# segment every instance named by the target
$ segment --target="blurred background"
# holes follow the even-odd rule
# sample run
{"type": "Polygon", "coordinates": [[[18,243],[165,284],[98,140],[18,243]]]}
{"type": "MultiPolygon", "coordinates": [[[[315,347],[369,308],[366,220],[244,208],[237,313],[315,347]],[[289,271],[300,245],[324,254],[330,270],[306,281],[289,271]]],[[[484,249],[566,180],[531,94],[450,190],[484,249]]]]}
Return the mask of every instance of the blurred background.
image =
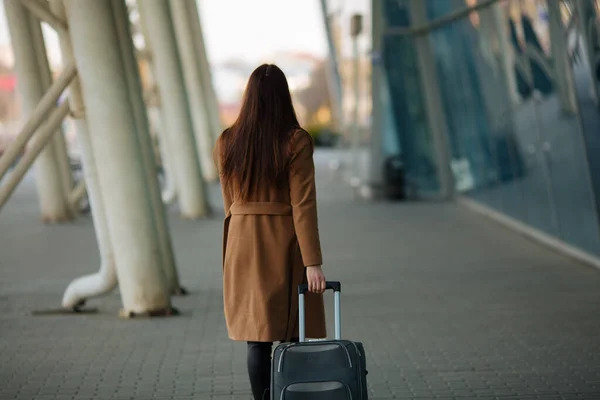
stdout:
{"type": "MultiPolygon", "coordinates": [[[[276,63],[286,72],[301,125],[314,137],[320,220],[328,277],[344,281],[344,318],[347,335],[364,341],[369,355],[370,391],[377,398],[512,398],[600,398],[600,318],[600,64],[600,0],[94,0],[94,6],[105,11],[108,29],[121,24],[120,35],[95,35],[76,19],[52,18],[62,0],[3,0],[0,4],[0,311],[0,355],[8,361],[0,367],[0,399],[31,398],[30,393],[61,399],[73,392],[47,376],[71,373],[83,398],[187,398],[248,398],[243,346],[228,342],[222,321],[221,260],[222,203],[211,153],[215,138],[236,119],[247,78],[260,63],[276,63]],[[124,122],[115,133],[91,123],[88,135],[83,113],[67,113],[55,135],[54,156],[42,152],[30,174],[33,135],[48,137],[49,122],[68,97],[66,86],[34,130],[26,123],[41,110],[41,96],[23,96],[24,82],[42,80],[38,72],[20,68],[18,60],[47,60],[51,77],[38,86],[48,89],[76,67],[84,87],[112,65],[63,31],[72,30],[110,42],[135,67],[117,66],[105,84],[117,94],[123,81],[132,107],[137,91],[148,122],[124,122]],[[161,314],[171,315],[171,298],[184,311],[182,318],[162,322],[118,323],[108,315],[120,307],[122,316],[133,317],[132,299],[164,298],[161,314]],[[154,152],[155,164],[141,156],[146,129],[154,152]],[[64,61],[61,47],[73,41],[76,65],[64,61]],[[86,316],[88,299],[101,306],[98,318],[86,316]],[[14,45],[20,32],[36,49],[14,45]],[[92,59],[102,68],[82,62],[81,53],[92,59]],[[155,284],[135,285],[152,275],[155,284]],[[131,86],[139,72],[141,91],[131,86]],[[99,264],[97,274],[79,276],[99,264]],[[32,309],[50,317],[31,318],[32,309]],[[40,26],[44,40],[34,40],[40,26]],[[115,269],[131,279],[117,279],[115,269]]],[[[90,18],[92,0],[65,0],[73,14],[90,18]]],[[[103,98],[104,105],[117,115],[120,108],[103,98]]],[[[141,315],[149,312],[149,301],[141,301],[141,315]]],[[[88,93],[85,102],[98,100],[88,93]]]]}
{"type": "MultiPolygon", "coordinates": [[[[342,131],[341,127],[334,125],[331,99],[327,87],[327,62],[329,54],[320,1],[292,1],[260,0],[251,4],[234,0],[211,1],[200,0],[196,3],[201,11],[201,18],[213,81],[218,99],[220,118],[225,126],[230,125],[237,117],[243,92],[250,73],[261,63],[267,62],[279,65],[286,73],[299,118],[303,126],[317,137],[322,133],[336,136],[323,139],[325,145],[335,140],[342,131]],[[233,7],[237,9],[235,13],[229,12],[233,7]]],[[[370,12],[370,1],[328,1],[327,6],[330,14],[333,43],[341,61],[339,65],[342,85],[348,88],[348,97],[344,99],[344,111],[347,116],[351,116],[353,100],[351,95],[353,58],[352,43],[349,37],[349,21],[352,13],[362,13],[367,19],[370,12]]],[[[9,141],[17,133],[22,115],[19,106],[13,54],[3,6],[0,6],[0,75],[1,105],[0,114],[2,143],[9,141]]],[[[370,119],[370,92],[368,83],[370,78],[370,35],[367,26],[359,41],[360,74],[360,122],[362,130],[367,130],[370,119]]],[[[43,24],[43,32],[53,76],[59,76],[63,66],[58,35],[50,26],[43,24]]],[[[139,31],[139,15],[136,10],[135,1],[126,1],[131,10],[131,20],[135,30],[134,39],[138,50],[143,51],[145,46],[143,36],[139,31]]],[[[75,157],[77,153],[77,139],[73,124],[66,121],[64,131],[69,143],[69,152],[75,157]]],[[[153,89],[148,74],[148,60],[140,57],[139,64],[145,91],[150,94],[153,89]]]]}
{"type": "MultiPolygon", "coordinates": [[[[600,81],[598,0],[505,0],[492,2],[465,0],[386,1],[349,0],[297,1],[257,0],[251,3],[234,0],[197,1],[221,124],[228,127],[236,118],[247,77],[256,66],[266,61],[280,65],[287,75],[301,124],[314,136],[318,146],[354,151],[330,156],[332,169],[346,165],[346,180],[369,196],[387,191],[390,197],[428,198],[459,193],[588,252],[600,254],[598,227],[600,172],[598,133],[600,129],[599,102],[600,81]],[[410,28],[479,5],[480,9],[451,18],[415,36],[410,28]],[[353,15],[360,17],[360,31],[352,35],[353,15]]],[[[0,152],[14,139],[23,120],[18,93],[14,56],[4,12],[0,5],[0,152]]],[[[152,75],[135,1],[127,1],[153,138],[159,137],[157,87],[152,75]]],[[[63,65],[58,36],[50,26],[42,24],[51,73],[58,77],[63,65]]],[[[79,149],[74,125],[68,116],[62,127],[72,161],[77,162],[79,149]]]]}

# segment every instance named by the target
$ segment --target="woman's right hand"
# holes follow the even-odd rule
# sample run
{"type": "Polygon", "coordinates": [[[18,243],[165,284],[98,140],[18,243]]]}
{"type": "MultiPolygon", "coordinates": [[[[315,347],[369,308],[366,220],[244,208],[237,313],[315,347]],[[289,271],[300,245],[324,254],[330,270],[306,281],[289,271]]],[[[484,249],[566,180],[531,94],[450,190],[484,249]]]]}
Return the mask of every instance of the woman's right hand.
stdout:
{"type": "Polygon", "coordinates": [[[324,293],[326,286],[326,279],[321,267],[322,266],[310,266],[306,268],[306,273],[308,284],[308,290],[313,293],[320,294],[324,293]]]}

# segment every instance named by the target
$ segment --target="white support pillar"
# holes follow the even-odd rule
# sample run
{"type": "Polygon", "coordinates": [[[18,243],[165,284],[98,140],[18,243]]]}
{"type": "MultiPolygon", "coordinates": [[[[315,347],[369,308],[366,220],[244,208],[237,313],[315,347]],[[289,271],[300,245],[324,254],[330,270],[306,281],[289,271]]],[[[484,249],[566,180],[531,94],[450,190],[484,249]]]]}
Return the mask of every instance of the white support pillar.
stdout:
{"type": "Polygon", "coordinates": [[[147,38],[153,51],[153,58],[159,89],[167,137],[170,142],[168,147],[172,154],[172,159],[180,210],[182,217],[188,219],[197,219],[207,216],[210,212],[195,142],[190,114],[188,108],[186,94],[174,32],[167,0],[138,1],[141,18],[147,27],[147,38]]]}
{"type": "MultiPolygon", "coordinates": [[[[147,61],[149,66],[147,79],[150,87],[151,95],[147,110],[150,124],[156,130],[156,134],[159,140],[159,150],[162,162],[164,185],[162,196],[163,203],[167,204],[171,204],[177,199],[177,191],[173,166],[173,153],[169,147],[169,141],[167,137],[167,130],[165,124],[164,110],[162,109],[160,95],[154,92],[154,88],[158,88],[155,77],[156,73],[153,58],[153,51],[148,40],[145,40],[145,51],[148,57],[147,61]]],[[[144,38],[148,38],[148,33],[147,28],[143,20],[139,19],[138,24],[144,38]]]]}
{"type": "MultiPolygon", "coordinates": [[[[44,87],[40,72],[38,59],[35,47],[31,45],[35,41],[31,29],[30,16],[22,4],[18,1],[5,1],[4,5],[14,51],[18,78],[18,85],[22,100],[23,112],[25,116],[29,116],[33,111],[44,94],[44,87]]],[[[72,219],[61,180],[60,170],[54,148],[53,146],[46,146],[35,162],[36,182],[41,211],[42,220],[49,223],[64,222],[72,219]]]]}
{"type": "MultiPolygon", "coordinates": [[[[79,80],[75,78],[69,89],[69,101],[77,132],[82,162],[83,172],[92,213],[92,217],[101,260],[99,271],[93,274],[78,277],[69,284],[63,295],[62,304],[63,308],[73,308],[83,303],[88,299],[109,293],[118,285],[114,255],[109,234],[105,206],[101,196],[101,189],[99,185],[98,173],[92,147],[91,140],[84,112],[84,105],[79,80]]],[[[74,58],[70,38],[62,36],[60,43],[63,60],[67,63],[73,62],[74,58]]],[[[63,0],[50,0],[50,9],[60,20],[67,20],[63,0]]]]}
{"type": "Polygon", "coordinates": [[[132,39],[128,14],[126,6],[123,0],[112,0],[114,16],[121,49],[121,53],[125,66],[130,100],[133,107],[139,148],[141,149],[142,159],[146,175],[147,189],[150,194],[150,199],[153,212],[154,229],[159,245],[161,262],[168,286],[172,294],[179,294],[183,292],[180,286],[170,234],[167,222],[167,218],[157,178],[157,167],[150,135],[148,118],[146,108],[143,100],[142,89],[137,61],[135,57],[135,51],[132,39]]]}
{"type": "MultiPolygon", "coordinates": [[[[431,133],[437,167],[437,171],[440,188],[440,194],[442,198],[449,199],[454,196],[454,179],[450,164],[451,159],[445,125],[444,109],[441,103],[441,99],[435,61],[428,35],[419,35],[413,38],[416,48],[417,62],[426,111],[428,125],[431,133]]],[[[423,26],[428,22],[426,1],[421,0],[410,0],[410,17],[412,26],[423,26]]]]}
{"type": "MultiPolygon", "coordinates": [[[[53,81],[52,74],[47,56],[43,33],[42,34],[41,21],[35,16],[30,13],[29,18],[31,33],[38,63],[39,74],[42,84],[43,90],[47,91],[50,87],[53,81]]],[[[56,160],[60,174],[61,184],[65,197],[68,198],[74,186],[74,181],[71,169],[68,155],[67,144],[61,128],[59,127],[53,136],[51,145],[54,149],[56,160]]],[[[79,211],[73,204],[67,202],[71,213],[75,214],[79,211]]]]}
{"type": "Polygon", "coordinates": [[[180,57],[192,120],[196,139],[197,149],[202,167],[203,175],[206,181],[215,181],[218,175],[212,154],[214,139],[211,130],[211,126],[205,103],[201,70],[194,43],[193,32],[190,19],[194,17],[189,14],[187,3],[195,4],[194,1],[169,0],[170,8],[180,57]]]}
{"type": "Polygon", "coordinates": [[[161,194],[163,203],[168,205],[173,203],[177,197],[177,192],[175,184],[175,179],[173,169],[172,152],[169,151],[168,146],[168,141],[165,134],[166,130],[164,126],[164,120],[161,116],[160,106],[147,109],[148,116],[151,126],[154,126],[159,140],[159,151],[162,162],[163,176],[164,186],[161,194]]]}
{"type": "Polygon", "coordinates": [[[211,129],[213,140],[213,144],[223,130],[223,125],[220,114],[220,110],[217,96],[215,90],[213,81],[201,23],[201,19],[196,0],[185,0],[188,10],[188,16],[190,19],[192,33],[196,49],[195,53],[198,59],[198,64],[202,78],[202,86],[204,93],[204,102],[211,129]]]}
{"type": "Polygon", "coordinates": [[[122,59],[110,1],[95,1],[65,0],[74,57],[77,64],[93,151],[96,162],[102,201],[105,207],[108,227],[115,259],[124,315],[148,313],[152,314],[167,313],[171,310],[170,297],[159,257],[159,246],[154,235],[148,233],[154,231],[152,210],[145,181],[145,174],[136,135],[135,114],[130,102],[125,70],[122,59]]]}

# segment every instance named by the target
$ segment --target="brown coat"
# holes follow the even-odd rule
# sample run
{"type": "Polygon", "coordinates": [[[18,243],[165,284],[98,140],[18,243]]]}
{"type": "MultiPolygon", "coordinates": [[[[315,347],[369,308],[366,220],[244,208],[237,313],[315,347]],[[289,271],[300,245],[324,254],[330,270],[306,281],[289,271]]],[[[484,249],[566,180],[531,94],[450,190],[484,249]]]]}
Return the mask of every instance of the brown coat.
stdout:
{"type": "MultiPolygon", "coordinates": [[[[288,180],[282,189],[263,188],[250,201],[243,203],[236,201],[237,186],[222,187],[225,212],[223,243],[223,282],[225,318],[230,339],[246,341],[286,341],[298,336],[298,285],[306,281],[305,266],[322,265],[322,259],[318,227],[312,139],[305,131],[299,130],[291,136],[291,155],[288,180]]],[[[308,293],[305,297],[306,311],[306,337],[321,338],[326,336],[323,296],[308,293]]],[[[221,141],[217,141],[214,154],[217,167],[220,167],[219,148],[221,141]]]]}

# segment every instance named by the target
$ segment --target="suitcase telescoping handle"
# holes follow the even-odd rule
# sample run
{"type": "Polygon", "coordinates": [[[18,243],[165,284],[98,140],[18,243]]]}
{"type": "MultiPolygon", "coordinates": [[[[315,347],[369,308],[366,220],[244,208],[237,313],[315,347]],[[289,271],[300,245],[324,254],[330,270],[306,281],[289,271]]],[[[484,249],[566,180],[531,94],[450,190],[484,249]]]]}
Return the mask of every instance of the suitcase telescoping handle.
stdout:
{"type": "MultiPolygon", "coordinates": [[[[326,281],[326,290],[334,290],[334,301],[335,323],[335,340],[341,340],[341,304],[340,300],[341,288],[341,283],[338,281],[326,281]]],[[[299,285],[298,289],[299,295],[299,341],[303,343],[306,339],[305,322],[305,310],[304,295],[308,290],[308,284],[304,283],[299,285]]]]}

